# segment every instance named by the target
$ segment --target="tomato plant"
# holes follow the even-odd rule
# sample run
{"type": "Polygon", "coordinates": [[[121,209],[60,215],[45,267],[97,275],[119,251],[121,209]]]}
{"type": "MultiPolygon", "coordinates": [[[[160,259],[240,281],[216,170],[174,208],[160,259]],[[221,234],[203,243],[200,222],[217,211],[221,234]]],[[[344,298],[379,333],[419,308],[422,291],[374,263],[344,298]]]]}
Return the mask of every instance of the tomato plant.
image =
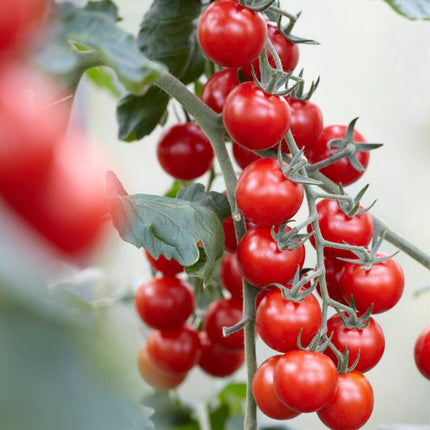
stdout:
{"type": "Polygon", "coordinates": [[[414,349],[414,357],[416,365],[418,369],[425,378],[430,379],[430,367],[429,363],[430,347],[430,328],[428,327],[421,332],[415,342],[414,349]]]}
{"type": "Polygon", "coordinates": [[[147,250],[145,250],[145,255],[147,259],[151,266],[155,270],[160,272],[164,275],[169,276],[174,276],[183,271],[183,267],[177,261],[173,259],[166,259],[162,254],[156,259],[151,256],[147,250]]]}

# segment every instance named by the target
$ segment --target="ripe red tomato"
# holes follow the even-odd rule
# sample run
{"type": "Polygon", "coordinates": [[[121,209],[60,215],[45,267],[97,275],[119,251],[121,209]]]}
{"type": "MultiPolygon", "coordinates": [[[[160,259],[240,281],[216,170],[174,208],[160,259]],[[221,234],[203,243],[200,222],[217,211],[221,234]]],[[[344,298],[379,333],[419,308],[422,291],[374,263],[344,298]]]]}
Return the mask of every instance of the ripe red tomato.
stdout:
{"type": "Polygon", "coordinates": [[[421,332],[416,340],[414,348],[414,359],[417,367],[421,374],[426,378],[430,380],[430,325],[421,332]]]}
{"type": "Polygon", "coordinates": [[[304,190],[303,185],[295,183],[285,177],[281,169],[277,158],[262,158],[253,162],[245,168],[238,179],[236,190],[236,194],[237,206],[245,218],[257,225],[266,226],[279,225],[293,217],[300,208],[304,197],[304,190]]]}
{"type": "Polygon", "coordinates": [[[156,366],[152,362],[149,357],[145,346],[141,348],[141,349],[138,355],[138,369],[140,374],[145,381],[150,385],[155,388],[159,390],[167,390],[175,388],[181,384],[186,378],[188,372],[182,373],[168,373],[163,371],[156,366]]]}
{"type": "Polygon", "coordinates": [[[157,156],[161,166],[168,174],[175,178],[182,180],[192,180],[201,176],[209,170],[212,166],[214,155],[212,147],[208,139],[197,124],[189,122],[174,125],[164,132],[159,141],[157,147],[157,156]]]}
{"type": "Polygon", "coordinates": [[[368,380],[359,371],[355,371],[348,373],[340,374],[336,391],[334,395],[324,407],[317,412],[318,416],[325,425],[333,430],[356,430],[363,426],[368,420],[372,414],[374,403],[374,399],[373,390],[368,380]]]}
{"type": "MultiPolygon", "coordinates": [[[[267,227],[253,227],[248,230],[239,242],[237,252],[237,257],[239,269],[245,279],[254,286],[261,288],[270,283],[276,282],[284,285],[291,281],[298,268],[302,269],[305,257],[305,247],[302,245],[296,248],[283,251],[279,251],[277,244],[271,234],[271,228],[267,227]]],[[[287,226],[286,231],[291,230],[287,226]]]]}
{"type": "Polygon", "coordinates": [[[208,307],[206,311],[203,323],[205,332],[206,332],[210,340],[221,348],[231,351],[243,351],[244,345],[244,335],[243,330],[239,330],[225,337],[222,330],[225,327],[230,327],[238,323],[242,320],[243,316],[242,302],[240,300],[233,298],[222,298],[212,302],[208,307]]]}
{"type": "MultiPolygon", "coordinates": [[[[366,247],[371,241],[373,234],[373,220],[369,212],[349,217],[339,208],[336,200],[330,199],[322,199],[316,206],[318,217],[318,221],[322,236],[326,240],[342,244],[344,242],[351,245],[366,247]]],[[[329,258],[343,257],[344,258],[357,258],[351,251],[329,247],[324,247],[324,255],[329,258]]],[[[313,236],[309,239],[314,247],[315,245],[315,238],[313,236]]],[[[312,231],[311,225],[307,225],[308,232],[312,231]]]]}
{"type": "Polygon", "coordinates": [[[150,264],[155,270],[160,272],[164,275],[169,276],[174,276],[179,273],[183,272],[184,268],[174,259],[168,259],[160,254],[158,259],[153,258],[150,253],[146,250],[144,250],[145,255],[147,259],[150,264]]]}
{"type": "Polygon", "coordinates": [[[200,99],[216,112],[221,114],[225,100],[228,95],[239,83],[237,75],[237,68],[226,68],[218,71],[211,75],[205,84],[202,89],[200,99]]]}
{"type": "MultiPolygon", "coordinates": [[[[277,24],[269,20],[267,23],[268,36],[280,58],[283,71],[288,72],[294,70],[298,63],[299,59],[299,49],[298,45],[293,43],[286,39],[278,29],[277,24]]],[[[261,77],[259,62],[258,58],[250,64],[246,65],[241,68],[247,80],[253,80],[251,65],[254,67],[254,72],[259,80],[261,77]]],[[[269,63],[272,67],[276,67],[275,61],[267,48],[266,47],[269,63]]]]}
{"type": "Polygon", "coordinates": [[[293,410],[300,412],[313,412],[319,410],[331,399],[335,392],[338,380],[338,376],[336,367],[331,359],[324,354],[311,351],[293,350],[286,353],[280,357],[276,366],[274,376],[274,384],[276,392],[281,400],[285,405],[293,410]]]}
{"type": "Polygon", "coordinates": [[[223,257],[220,264],[219,275],[221,283],[230,293],[234,298],[241,299],[243,295],[243,279],[238,267],[236,255],[231,253],[226,253],[223,257]]]}
{"type": "Polygon", "coordinates": [[[235,0],[216,0],[207,7],[200,17],[197,28],[197,35],[200,46],[204,54],[215,63],[225,67],[239,67],[252,61],[258,56],[265,46],[267,34],[267,28],[265,20],[261,13],[253,11],[240,5],[235,0]]]}
{"type": "Polygon", "coordinates": [[[194,298],[191,287],[186,281],[175,277],[160,277],[150,279],[142,284],[138,289],[135,295],[135,307],[141,319],[150,327],[160,330],[171,330],[180,328],[185,323],[192,313],[194,309],[194,298]]]}
{"type": "Polygon", "coordinates": [[[251,163],[261,158],[259,155],[252,151],[234,142],[232,142],[232,153],[235,160],[238,165],[243,169],[249,165],[251,163]]]}
{"type": "Polygon", "coordinates": [[[211,341],[205,332],[201,332],[200,337],[202,348],[202,353],[198,365],[206,373],[215,377],[226,377],[231,375],[239,369],[241,368],[245,360],[245,355],[243,350],[239,351],[230,351],[219,346],[211,341]]]}
{"type": "Polygon", "coordinates": [[[301,331],[301,345],[307,346],[320,329],[322,320],[321,309],[318,301],[312,293],[300,302],[294,302],[283,298],[281,290],[276,288],[267,293],[259,305],[256,312],[256,326],[258,334],[265,343],[273,349],[280,352],[286,352],[297,348],[297,338],[301,331]]]}
{"type": "MultiPolygon", "coordinates": [[[[328,258],[324,258],[325,273],[325,277],[328,294],[330,298],[337,301],[341,303],[346,303],[341,293],[339,283],[340,274],[345,262],[336,258],[328,258]]],[[[317,286],[317,291],[321,296],[321,288],[319,283],[317,286]]]]}
{"type": "MultiPolygon", "coordinates": [[[[317,104],[310,100],[304,101],[296,100],[288,96],[285,96],[290,108],[291,114],[291,118],[290,129],[298,148],[307,147],[312,147],[320,136],[323,128],[323,116],[321,111],[317,104]]],[[[288,148],[285,141],[283,141],[283,151],[289,152],[288,148]]]]}
{"type": "MultiPolygon", "coordinates": [[[[332,124],[324,127],[319,138],[316,142],[305,149],[305,153],[310,163],[315,163],[329,157],[337,148],[328,148],[328,143],[333,139],[344,139],[348,125],[340,124],[332,124]]],[[[336,183],[341,183],[346,186],[355,182],[363,175],[364,171],[356,170],[347,158],[345,157],[321,169],[320,172],[336,183]]],[[[363,151],[356,154],[358,160],[365,170],[368,166],[370,155],[369,151],[363,151]]],[[[365,138],[355,129],[353,135],[354,142],[366,142],[365,138]]]]}
{"type": "Polygon", "coordinates": [[[269,149],[284,138],[290,126],[290,110],[288,104],[284,98],[266,93],[262,90],[253,82],[244,82],[235,87],[230,93],[225,101],[223,109],[223,117],[224,125],[232,140],[248,149],[255,150],[269,149]]]}
{"type": "MultiPolygon", "coordinates": [[[[237,241],[234,224],[234,221],[231,215],[227,216],[222,224],[224,236],[224,250],[230,253],[235,253],[237,249],[237,241]]],[[[248,229],[255,225],[247,220],[245,220],[247,230],[248,229]]]]}
{"type": "Polygon", "coordinates": [[[185,325],[178,329],[166,331],[154,330],[150,332],[147,338],[146,348],[149,358],[154,365],[161,370],[168,373],[183,373],[189,371],[192,367],[198,363],[201,353],[201,348],[199,335],[196,329],[189,325],[185,325]]]}
{"type": "MultiPolygon", "coordinates": [[[[385,312],[395,306],[401,298],[404,288],[404,276],[403,271],[400,265],[394,258],[375,264],[368,270],[363,270],[362,265],[347,262],[342,270],[339,282],[341,291],[345,300],[349,302],[351,295],[353,296],[357,310],[364,313],[373,305],[372,314],[385,312]]],[[[387,256],[384,253],[377,253],[377,257],[387,256]]]]}
{"type": "MultiPolygon", "coordinates": [[[[360,353],[359,360],[354,370],[359,371],[363,373],[368,371],[374,367],[380,360],[383,354],[385,347],[385,339],[383,331],[380,325],[371,317],[367,327],[360,329],[350,329],[345,327],[339,315],[335,314],[327,320],[327,336],[331,336],[331,341],[341,354],[347,347],[349,355],[348,366],[352,366],[360,353]]],[[[327,355],[336,363],[337,362],[336,355],[329,347],[323,352],[327,355]]]]}
{"type": "Polygon", "coordinates": [[[299,412],[293,411],[281,402],[274,388],[274,374],[276,365],[281,355],[275,355],[264,361],[257,369],[254,375],[252,383],[252,390],[255,401],[260,410],[268,417],[279,420],[291,419],[299,415],[299,412]]]}

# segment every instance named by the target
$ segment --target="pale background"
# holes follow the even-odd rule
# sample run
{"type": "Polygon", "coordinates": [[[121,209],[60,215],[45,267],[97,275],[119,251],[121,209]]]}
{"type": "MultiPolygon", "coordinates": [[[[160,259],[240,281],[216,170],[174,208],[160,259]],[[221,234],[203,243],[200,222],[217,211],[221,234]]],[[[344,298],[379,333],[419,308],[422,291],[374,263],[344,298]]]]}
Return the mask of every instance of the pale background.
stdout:
{"type": "MultiPolygon", "coordinates": [[[[374,152],[367,172],[358,185],[349,188],[351,193],[367,183],[371,184],[365,203],[378,199],[373,211],[417,245],[430,252],[429,190],[430,172],[428,165],[430,158],[430,22],[412,22],[394,13],[383,1],[377,0],[289,0],[281,3],[291,12],[304,11],[296,29],[296,34],[317,39],[321,46],[302,46],[299,67],[305,67],[305,78],[321,77],[321,84],[314,97],[323,111],[325,122],[348,122],[356,116],[360,117],[356,127],[372,142],[384,142],[384,147],[374,152]]],[[[430,321],[430,292],[415,299],[413,291],[430,280],[430,273],[403,253],[397,257],[403,266],[406,278],[406,289],[402,300],[394,310],[376,317],[386,333],[386,351],[379,365],[367,374],[375,393],[375,410],[364,429],[371,430],[388,423],[430,424],[430,381],[424,379],[414,367],[412,351],[416,336],[430,321]]],[[[84,85],[81,89],[79,108],[85,111],[90,132],[103,144],[116,160],[116,171],[130,193],[161,194],[169,188],[171,181],[158,165],[155,155],[155,147],[161,128],[157,128],[153,135],[129,145],[116,140],[115,100],[107,94],[84,85]]],[[[148,268],[141,252],[113,235],[97,263],[106,281],[100,294],[109,295],[127,288],[135,288],[148,274],[148,268]]],[[[138,395],[145,389],[136,371],[135,360],[138,349],[143,343],[141,328],[132,309],[115,308],[111,313],[115,318],[112,328],[124,339],[123,359],[126,365],[124,376],[138,395]]],[[[118,0],[123,21],[121,26],[136,34],[143,12],[150,4],[149,0],[118,0]]],[[[200,399],[208,388],[215,389],[218,383],[202,377],[198,370],[194,370],[180,391],[189,400],[200,399]]],[[[325,428],[314,413],[299,417],[291,422],[292,426],[309,430],[325,428]]],[[[268,357],[269,351],[259,344],[258,357],[260,362],[268,357]]],[[[238,373],[234,379],[242,379],[243,373],[238,373]]]]}

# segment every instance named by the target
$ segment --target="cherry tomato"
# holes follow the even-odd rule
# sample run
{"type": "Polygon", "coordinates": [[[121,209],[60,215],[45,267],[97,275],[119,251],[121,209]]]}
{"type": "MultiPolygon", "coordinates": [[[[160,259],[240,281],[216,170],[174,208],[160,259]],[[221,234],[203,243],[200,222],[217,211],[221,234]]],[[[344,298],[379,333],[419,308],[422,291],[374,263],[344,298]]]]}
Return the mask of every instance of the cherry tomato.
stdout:
{"type": "Polygon", "coordinates": [[[187,372],[183,373],[168,373],[163,371],[156,366],[152,362],[149,357],[145,346],[139,351],[138,358],[138,366],[139,372],[143,379],[150,385],[155,388],[159,390],[167,390],[175,388],[181,384],[185,380],[187,376],[187,372]]]}
{"type": "Polygon", "coordinates": [[[164,275],[169,276],[174,276],[179,273],[183,272],[184,268],[174,259],[168,259],[160,254],[158,259],[153,258],[150,253],[146,250],[144,250],[145,255],[152,268],[160,272],[164,275]]]}
{"type": "Polygon", "coordinates": [[[266,93],[262,90],[253,82],[244,82],[235,87],[230,93],[225,101],[223,109],[223,119],[225,127],[232,140],[250,150],[258,150],[269,149],[284,138],[290,126],[290,110],[288,104],[283,97],[266,93]]]}
{"type": "MultiPolygon", "coordinates": [[[[323,127],[323,116],[321,111],[317,104],[310,100],[304,101],[296,100],[288,96],[285,96],[290,108],[291,114],[291,120],[290,129],[298,148],[307,147],[311,147],[318,139],[321,134],[323,127]]],[[[285,141],[283,141],[282,151],[289,152],[288,148],[285,141]]]]}
{"type": "Polygon", "coordinates": [[[218,71],[211,75],[203,87],[200,98],[206,104],[216,112],[221,114],[225,100],[228,95],[239,83],[237,75],[237,68],[226,68],[218,71]]]}
{"type": "Polygon", "coordinates": [[[430,326],[428,326],[420,333],[415,343],[414,350],[414,358],[416,365],[418,369],[424,377],[430,380],[430,326]]]}
{"type": "Polygon", "coordinates": [[[285,177],[281,169],[277,158],[262,158],[253,162],[245,168],[238,179],[236,190],[236,194],[237,206],[245,218],[257,225],[266,226],[279,225],[293,217],[300,208],[304,197],[304,190],[303,185],[295,183],[285,177]]]}
{"type": "MultiPolygon", "coordinates": [[[[339,282],[342,294],[345,300],[349,302],[351,295],[353,296],[357,310],[361,312],[365,312],[373,305],[372,314],[381,313],[390,309],[396,305],[401,298],[404,288],[404,273],[399,263],[392,258],[391,259],[375,264],[368,270],[363,270],[362,265],[347,262],[342,270],[339,282]]],[[[381,253],[377,253],[377,257],[383,257],[387,254],[381,253]]]]}
{"type": "MultiPolygon", "coordinates": [[[[340,290],[339,282],[340,274],[345,262],[336,258],[328,258],[324,258],[325,273],[325,277],[327,289],[330,298],[337,301],[341,303],[346,303],[344,299],[340,290]]],[[[318,293],[321,295],[321,288],[318,283],[317,288],[318,293]]]]}
{"type": "MultiPolygon", "coordinates": [[[[354,370],[359,371],[363,373],[368,371],[374,367],[380,360],[383,354],[385,347],[385,338],[381,327],[372,317],[366,327],[359,329],[354,328],[352,329],[345,327],[339,315],[335,314],[327,320],[327,336],[331,336],[331,341],[341,354],[347,348],[349,355],[348,366],[352,366],[359,354],[359,360],[354,370]]],[[[323,352],[337,363],[336,355],[329,347],[323,352]]]]}
{"type": "Polygon", "coordinates": [[[206,373],[215,377],[226,377],[231,375],[239,369],[241,368],[245,360],[245,355],[243,350],[237,351],[230,351],[219,346],[211,341],[205,332],[201,332],[200,337],[202,348],[202,353],[198,365],[206,373]]]}
{"type": "Polygon", "coordinates": [[[236,298],[241,299],[243,295],[243,279],[238,267],[236,255],[231,253],[226,253],[223,257],[220,264],[219,274],[220,280],[223,286],[231,293],[232,297],[236,298]]]}
{"type": "Polygon", "coordinates": [[[317,412],[318,416],[325,425],[333,430],[356,430],[363,426],[368,420],[372,414],[374,403],[374,399],[373,390],[369,382],[364,375],[357,371],[354,371],[349,373],[339,374],[338,383],[335,394],[324,407],[317,412]]]}
{"type": "Polygon", "coordinates": [[[238,165],[243,169],[246,167],[251,163],[261,158],[259,155],[252,151],[234,142],[232,142],[232,153],[235,160],[238,165]]]}
{"type": "MultiPolygon", "coordinates": [[[[299,46],[287,40],[278,29],[277,24],[269,20],[267,23],[268,36],[280,58],[283,71],[288,72],[294,70],[297,65],[299,58],[299,46]]],[[[261,75],[259,63],[259,59],[258,58],[250,64],[246,65],[241,68],[247,80],[253,80],[251,65],[253,66],[257,78],[260,79],[261,75]]],[[[272,67],[276,68],[275,60],[267,48],[266,47],[269,63],[272,67]]]]}
{"type": "Polygon", "coordinates": [[[161,370],[168,373],[183,373],[189,371],[192,367],[198,363],[201,353],[201,348],[199,334],[191,325],[185,325],[178,329],[166,331],[154,330],[150,332],[147,338],[146,348],[149,358],[154,365],[161,370]]]}
{"type": "MultiPolygon", "coordinates": [[[[271,234],[271,228],[267,227],[253,227],[248,230],[239,242],[237,252],[238,267],[243,276],[248,282],[257,287],[261,288],[270,283],[276,282],[284,285],[290,282],[297,270],[303,267],[305,256],[305,247],[302,245],[296,248],[279,251],[277,244],[271,234]]],[[[290,228],[286,227],[285,231],[288,232],[290,228]]]]}
{"type": "Polygon", "coordinates": [[[197,35],[200,46],[204,54],[211,60],[217,64],[226,67],[239,67],[252,61],[256,58],[264,48],[267,36],[267,28],[266,23],[262,14],[251,10],[238,4],[237,1],[229,0],[217,0],[210,4],[203,12],[198,23],[197,30],[197,35]]]}
{"type": "Polygon", "coordinates": [[[286,352],[290,350],[297,349],[297,341],[299,333],[301,332],[301,343],[305,348],[309,344],[320,328],[322,320],[321,309],[318,301],[312,293],[300,302],[294,302],[283,298],[280,288],[277,288],[267,293],[257,308],[256,317],[256,326],[258,334],[265,343],[273,349],[280,352],[286,352]]]}
{"type": "Polygon", "coordinates": [[[194,308],[194,298],[191,287],[186,281],[175,277],[161,277],[159,278],[152,278],[140,285],[135,295],[135,307],[141,319],[150,327],[160,330],[171,330],[179,328],[185,323],[192,313],[194,308]]]}
{"type": "MultiPolygon", "coordinates": [[[[324,239],[333,242],[341,244],[345,242],[350,245],[366,247],[371,241],[373,234],[373,220],[369,212],[349,217],[339,208],[336,200],[330,199],[322,199],[316,206],[318,217],[319,228],[324,239]]],[[[346,258],[357,258],[351,251],[329,247],[324,247],[324,256],[331,258],[341,257],[346,258]]],[[[309,239],[314,247],[315,245],[315,238],[313,236],[309,239]]],[[[307,225],[308,232],[312,231],[311,225],[307,225]]]]}
{"type": "Polygon", "coordinates": [[[252,390],[255,401],[260,410],[267,416],[273,419],[282,420],[294,418],[299,415],[299,412],[293,411],[282,403],[277,394],[274,387],[274,373],[276,365],[281,355],[275,355],[264,361],[257,369],[254,375],[252,383],[252,390]]]}
{"type": "MultiPolygon", "coordinates": [[[[356,170],[346,157],[342,158],[327,166],[320,169],[320,172],[336,183],[341,183],[345,186],[349,185],[357,181],[363,174],[368,165],[370,156],[369,151],[357,152],[356,157],[365,170],[362,171],[356,170]]],[[[328,143],[334,139],[344,139],[348,125],[338,124],[332,124],[324,127],[319,138],[316,142],[305,149],[305,153],[310,163],[315,163],[329,157],[337,148],[329,148],[328,143]]],[[[355,129],[353,135],[354,142],[366,142],[365,138],[355,129]]]]}
{"type": "Polygon", "coordinates": [[[223,327],[230,327],[238,323],[242,320],[243,316],[242,302],[240,300],[233,298],[222,298],[212,302],[208,307],[206,311],[203,323],[205,332],[206,332],[210,340],[221,348],[231,351],[242,351],[244,347],[244,334],[242,329],[235,332],[227,336],[223,336],[223,327]]]}
{"type": "Polygon", "coordinates": [[[175,178],[182,180],[192,180],[201,176],[209,170],[212,166],[214,155],[211,145],[208,139],[197,124],[190,122],[173,125],[161,136],[157,146],[157,156],[161,166],[168,174],[175,178]]]}
{"type": "Polygon", "coordinates": [[[274,374],[274,384],[276,392],[281,400],[285,405],[293,410],[300,412],[311,412],[319,410],[331,399],[335,392],[338,380],[338,376],[336,367],[331,359],[324,354],[311,351],[293,350],[286,353],[280,357],[276,366],[274,374]]]}

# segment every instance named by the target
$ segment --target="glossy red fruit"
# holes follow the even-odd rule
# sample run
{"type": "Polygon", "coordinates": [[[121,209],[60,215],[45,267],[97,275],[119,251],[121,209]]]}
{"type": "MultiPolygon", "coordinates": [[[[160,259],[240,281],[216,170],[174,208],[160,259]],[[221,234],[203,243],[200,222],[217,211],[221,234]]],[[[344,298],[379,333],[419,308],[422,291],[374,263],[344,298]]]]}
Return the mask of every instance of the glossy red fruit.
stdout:
{"type": "Polygon", "coordinates": [[[190,122],[178,124],[171,127],[163,133],[157,145],[157,156],[161,166],[169,175],[180,180],[192,180],[198,178],[208,171],[212,166],[214,155],[211,145],[208,139],[197,124],[190,122]]]}
{"type": "Polygon", "coordinates": [[[430,326],[427,327],[421,332],[416,340],[414,347],[414,357],[415,363],[418,369],[422,375],[426,378],[430,380],[430,326]]]}
{"type": "Polygon", "coordinates": [[[322,319],[321,310],[318,300],[311,294],[300,302],[294,302],[283,298],[280,288],[277,288],[267,293],[257,308],[256,317],[256,326],[258,334],[265,343],[273,349],[280,352],[286,352],[297,348],[298,336],[300,332],[300,341],[302,346],[306,347],[317,333],[321,326],[322,319]]]}
{"type": "Polygon", "coordinates": [[[200,17],[197,28],[197,33],[198,41],[203,52],[208,58],[220,66],[229,67],[239,67],[252,61],[256,58],[264,48],[266,42],[267,32],[267,27],[263,15],[240,5],[237,1],[231,0],[216,0],[207,7],[200,17]]]}
{"type": "Polygon", "coordinates": [[[275,355],[264,361],[257,369],[254,375],[252,385],[252,390],[255,401],[259,409],[267,416],[273,419],[280,420],[284,420],[293,418],[299,415],[299,412],[293,411],[282,403],[275,390],[274,383],[274,373],[276,365],[281,355],[275,355]]]}
{"type": "Polygon", "coordinates": [[[229,291],[232,297],[239,299],[243,298],[243,279],[238,267],[236,255],[231,253],[226,253],[223,257],[220,264],[219,275],[221,283],[225,289],[229,291]]]}
{"type": "Polygon", "coordinates": [[[233,156],[237,164],[243,169],[244,169],[250,164],[254,161],[255,161],[261,158],[259,155],[252,151],[234,142],[232,142],[232,150],[233,156]]]}
{"type": "Polygon", "coordinates": [[[198,365],[206,373],[215,377],[226,377],[231,375],[241,368],[245,360],[245,355],[243,350],[239,351],[230,351],[221,347],[210,340],[205,332],[201,332],[200,337],[202,348],[202,353],[198,365]]]}
{"type": "Polygon", "coordinates": [[[169,276],[174,276],[180,273],[184,270],[183,266],[178,263],[175,259],[168,259],[164,257],[161,253],[158,259],[153,258],[150,253],[146,250],[144,250],[145,255],[148,261],[154,270],[160,272],[164,275],[169,276]]]}
{"type": "MultiPolygon", "coordinates": [[[[344,299],[340,290],[339,282],[341,271],[345,263],[345,262],[336,258],[324,258],[325,273],[325,277],[327,289],[330,298],[337,301],[341,303],[346,303],[344,299]]],[[[318,292],[321,296],[321,288],[319,283],[316,288],[318,292]]]]}
{"type": "Polygon", "coordinates": [[[144,282],[138,289],[135,295],[135,307],[140,317],[149,327],[160,330],[172,330],[180,328],[187,320],[191,315],[194,309],[194,296],[190,285],[184,280],[174,277],[156,277],[144,282]]]}

